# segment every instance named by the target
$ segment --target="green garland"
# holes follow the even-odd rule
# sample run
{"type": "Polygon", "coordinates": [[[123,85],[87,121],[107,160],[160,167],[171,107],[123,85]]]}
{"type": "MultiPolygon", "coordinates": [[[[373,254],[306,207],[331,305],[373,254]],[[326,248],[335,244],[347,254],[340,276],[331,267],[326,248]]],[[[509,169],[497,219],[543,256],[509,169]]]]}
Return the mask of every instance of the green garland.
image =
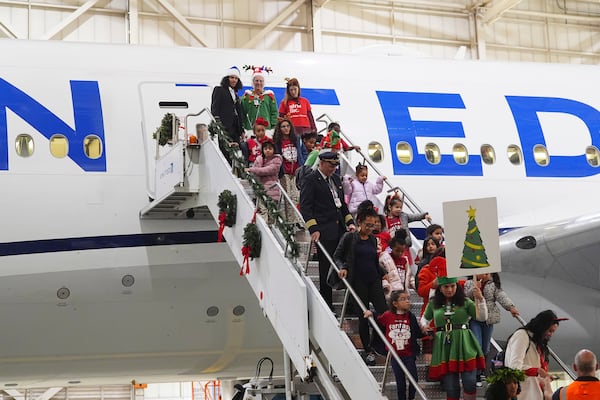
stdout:
{"type": "Polygon", "coordinates": [[[258,228],[255,223],[249,223],[244,227],[243,240],[243,246],[249,248],[249,257],[252,259],[257,258],[260,256],[262,244],[261,243],[261,234],[258,228]]]}
{"type": "Polygon", "coordinates": [[[219,214],[225,213],[224,226],[231,227],[235,224],[237,212],[237,196],[228,190],[224,190],[219,195],[217,204],[219,208],[219,214]]]}
{"type": "MultiPolygon", "coordinates": [[[[293,258],[297,258],[299,254],[299,246],[295,239],[294,234],[295,230],[294,223],[287,222],[278,207],[276,203],[267,193],[263,185],[251,174],[247,173],[243,170],[239,171],[241,178],[248,180],[253,190],[256,197],[262,201],[266,208],[274,223],[286,241],[289,252],[289,256],[293,258]]],[[[221,144],[220,148],[225,150],[230,160],[239,165],[245,165],[245,159],[239,156],[235,149],[229,145],[230,139],[228,134],[221,122],[211,122],[209,126],[209,131],[212,139],[217,138],[221,144]]]]}
{"type": "MultiPolygon", "coordinates": [[[[167,112],[161,120],[161,125],[154,131],[153,136],[154,139],[158,139],[159,145],[164,146],[173,136],[173,114],[167,112]]],[[[175,117],[175,126],[179,127],[180,123],[179,118],[175,117]]]]}

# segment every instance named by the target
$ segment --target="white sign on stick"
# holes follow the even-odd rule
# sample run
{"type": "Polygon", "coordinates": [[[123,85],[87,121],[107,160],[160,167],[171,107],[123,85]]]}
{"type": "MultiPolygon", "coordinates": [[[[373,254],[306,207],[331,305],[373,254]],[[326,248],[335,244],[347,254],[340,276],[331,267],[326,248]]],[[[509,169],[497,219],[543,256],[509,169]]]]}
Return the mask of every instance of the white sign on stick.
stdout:
{"type": "Polygon", "coordinates": [[[501,266],[498,223],[496,198],[484,198],[449,202],[443,203],[444,224],[447,266],[448,277],[459,277],[478,274],[501,272],[501,266]]]}

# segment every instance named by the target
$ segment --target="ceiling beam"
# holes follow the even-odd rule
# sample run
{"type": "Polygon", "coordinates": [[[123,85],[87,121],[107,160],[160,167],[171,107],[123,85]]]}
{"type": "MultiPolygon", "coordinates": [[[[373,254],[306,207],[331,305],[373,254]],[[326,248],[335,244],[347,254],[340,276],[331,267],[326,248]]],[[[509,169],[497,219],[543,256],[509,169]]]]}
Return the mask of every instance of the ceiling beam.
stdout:
{"type": "Polygon", "coordinates": [[[77,9],[61,22],[42,37],[43,40],[48,40],[52,39],[57,35],[64,29],[73,22],[95,5],[99,0],[89,0],[77,9]]]}
{"type": "Polygon", "coordinates": [[[15,400],[23,400],[25,399],[25,395],[17,390],[15,389],[4,389],[4,392],[11,396],[15,400]]]}
{"type": "Polygon", "coordinates": [[[307,1],[305,0],[296,0],[278,15],[267,25],[251,39],[247,43],[242,46],[242,48],[254,48],[262,38],[270,32],[280,23],[288,17],[307,1]]]}
{"type": "Polygon", "coordinates": [[[47,389],[44,393],[39,396],[38,396],[36,400],[48,400],[55,396],[55,395],[63,389],[63,387],[52,387],[47,389]]]}
{"type": "Polygon", "coordinates": [[[190,33],[202,46],[207,47],[207,45],[203,38],[198,35],[194,30],[194,28],[190,22],[178,11],[171,4],[164,0],[156,0],[160,5],[180,23],[184,29],[190,33]]]}
{"type": "Polygon", "coordinates": [[[322,7],[326,5],[330,0],[313,0],[312,3],[313,6],[316,7],[322,7]]]}
{"type": "Polygon", "coordinates": [[[488,24],[492,24],[497,21],[501,17],[503,13],[509,10],[519,4],[523,0],[497,0],[483,13],[482,18],[483,23],[488,24]]]}
{"type": "Polygon", "coordinates": [[[144,1],[142,0],[128,0],[127,5],[128,35],[127,34],[129,44],[139,44],[139,6],[138,1],[144,1]]]}
{"type": "Polygon", "coordinates": [[[18,39],[18,36],[14,33],[14,29],[13,29],[7,24],[0,21],[0,31],[4,33],[8,38],[17,39],[18,39]]]}

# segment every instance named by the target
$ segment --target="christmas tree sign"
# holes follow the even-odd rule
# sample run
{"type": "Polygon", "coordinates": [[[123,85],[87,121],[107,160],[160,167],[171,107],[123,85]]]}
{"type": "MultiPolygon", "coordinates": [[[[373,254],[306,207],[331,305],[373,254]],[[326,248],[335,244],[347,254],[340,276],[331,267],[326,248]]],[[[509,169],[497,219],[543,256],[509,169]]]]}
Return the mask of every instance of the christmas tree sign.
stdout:
{"type": "Polygon", "coordinates": [[[466,269],[490,267],[489,266],[486,253],[475,217],[476,213],[476,209],[469,207],[468,214],[468,225],[465,237],[460,268],[466,269]]]}
{"type": "Polygon", "coordinates": [[[461,277],[470,275],[497,272],[501,270],[498,223],[496,198],[475,199],[447,202],[443,204],[447,266],[448,276],[453,277],[461,277]]]}

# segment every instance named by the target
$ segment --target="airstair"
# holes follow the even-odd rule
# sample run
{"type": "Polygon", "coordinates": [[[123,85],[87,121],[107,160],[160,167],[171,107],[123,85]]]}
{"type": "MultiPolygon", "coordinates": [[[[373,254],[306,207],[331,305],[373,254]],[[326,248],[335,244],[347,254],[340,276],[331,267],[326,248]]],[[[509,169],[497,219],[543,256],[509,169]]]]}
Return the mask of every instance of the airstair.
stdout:
{"type": "MultiPolygon", "coordinates": [[[[298,233],[281,218],[277,218],[271,227],[261,218],[255,218],[256,182],[248,182],[232,173],[232,168],[218,145],[220,125],[213,122],[210,127],[213,138],[190,144],[186,133],[184,140],[179,140],[156,162],[156,195],[149,205],[140,211],[140,218],[165,218],[192,217],[199,212],[210,214],[218,223],[220,210],[218,206],[219,196],[227,190],[236,196],[237,216],[233,226],[224,228],[223,235],[242,269],[240,279],[246,279],[254,292],[264,313],[276,332],[295,371],[294,375],[304,382],[313,382],[324,399],[395,399],[395,384],[386,382],[386,377],[393,376],[386,360],[386,366],[367,367],[354,343],[357,339],[356,318],[344,318],[345,306],[339,312],[342,317],[338,321],[320,295],[318,288],[318,263],[309,261],[311,246],[309,235],[305,232],[298,233]],[[261,236],[262,249],[259,257],[245,261],[242,253],[244,230],[248,224],[255,224],[261,236]]],[[[446,395],[438,383],[427,383],[425,377],[425,367],[421,365],[417,398],[428,399],[443,399],[446,395]]],[[[404,192],[405,202],[413,212],[420,211],[404,192]]],[[[290,368],[286,368],[286,385],[294,379],[290,368]]],[[[338,299],[343,291],[337,291],[338,303],[346,304],[347,299],[338,299]]],[[[203,114],[211,118],[207,109],[187,117],[203,114]]],[[[381,330],[374,325],[375,330],[383,337],[381,330]]],[[[392,186],[389,191],[402,190],[392,186]]],[[[349,287],[345,292],[355,295],[349,287]]]]}

